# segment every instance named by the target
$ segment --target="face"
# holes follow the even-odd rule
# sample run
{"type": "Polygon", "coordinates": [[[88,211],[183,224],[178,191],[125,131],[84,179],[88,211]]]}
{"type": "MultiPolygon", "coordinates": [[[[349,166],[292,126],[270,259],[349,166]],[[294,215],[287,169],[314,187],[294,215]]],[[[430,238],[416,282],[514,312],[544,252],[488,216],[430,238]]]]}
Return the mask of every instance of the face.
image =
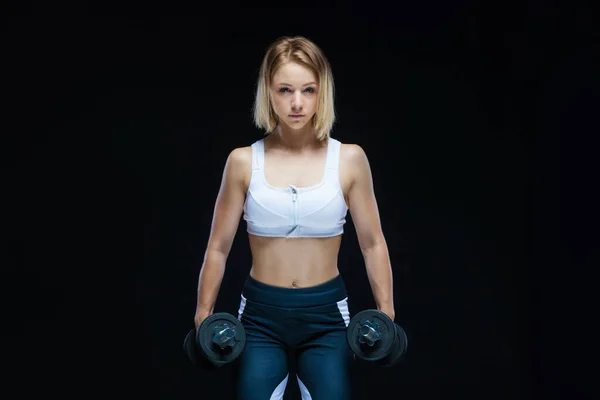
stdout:
{"type": "Polygon", "coordinates": [[[273,103],[273,107],[281,122],[293,129],[300,129],[306,126],[312,119],[315,114],[318,96],[318,80],[316,75],[309,69],[296,63],[288,62],[280,67],[276,72],[272,80],[271,88],[273,103]]]}

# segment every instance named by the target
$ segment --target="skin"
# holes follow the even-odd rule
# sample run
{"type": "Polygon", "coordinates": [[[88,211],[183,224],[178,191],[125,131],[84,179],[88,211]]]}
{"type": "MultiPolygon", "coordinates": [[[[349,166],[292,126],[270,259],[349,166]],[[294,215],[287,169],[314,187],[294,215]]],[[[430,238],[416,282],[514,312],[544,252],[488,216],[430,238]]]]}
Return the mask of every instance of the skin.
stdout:
{"type": "MultiPolygon", "coordinates": [[[[291,184],[300,187],[312,186],[321,181],[326,159],[327,141],[318,141],[312,124],[318,97],[318,78],[312,71],[298,64],[290,62],[280,67],[274,75],[271,84],[272,106],[279,119],[277,129],[265,139],[265,178],[272,186],[287,187],[291,184]],[[292,118],[290,114],[303,114],[302,118],[292,118]]],[[[380,219],[368,158],[362,148],[355,144],[341,144],[339,178],[343,193],[354,223],[377,308],[395,319],[391,268],[387,245],[381,228],[380,219]]],[[[198,301],[195,319],[196,327],[213,312],[214,305],[223,276],[226,262],[240,221],[252,171],[252,154],[250,146],[233,149],[227,159],[219,192],[217,196],[208,244],[198,283],[198,301]]],[[[323,283],[336,277],[339,273],[337,262],[342,236],[323,238],[284,238],[262,237],[249,234],[249,241],[252,254],[252,266],[249,274],[255,279],[269,285],[292,288],[309,287],[323,283]]]]}

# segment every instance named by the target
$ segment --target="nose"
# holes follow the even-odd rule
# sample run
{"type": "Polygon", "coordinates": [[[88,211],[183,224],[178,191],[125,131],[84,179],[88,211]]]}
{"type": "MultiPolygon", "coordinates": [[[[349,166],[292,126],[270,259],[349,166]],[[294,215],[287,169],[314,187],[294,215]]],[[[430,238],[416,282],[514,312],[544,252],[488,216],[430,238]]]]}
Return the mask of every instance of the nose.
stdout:
{"type": "Polygon", "coordinates": [[[293,112],[297,112],[301,111],[303,106],[302,101],[302,97],[301,93],[296,92],[293,97],[291,106],[293,111],[293,112]]]}

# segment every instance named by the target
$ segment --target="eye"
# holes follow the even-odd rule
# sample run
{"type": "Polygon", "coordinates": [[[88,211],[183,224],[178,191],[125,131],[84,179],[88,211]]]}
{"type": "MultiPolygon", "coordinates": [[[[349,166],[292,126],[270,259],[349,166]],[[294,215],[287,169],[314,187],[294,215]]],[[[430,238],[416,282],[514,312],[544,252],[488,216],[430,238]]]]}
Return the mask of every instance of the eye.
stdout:
{"type": "Polygon", "coordinates": [[[304,90],[307,91],[309,93],[313,93],[315,92],[315,88],[311,87],[307,88],[304,90]]]}
{"type": "Polygon", "coordinates": [[[289,91],[290,90],[286,87],[281,87],[279,90],[280,93],[284,93],[289,91]]]}

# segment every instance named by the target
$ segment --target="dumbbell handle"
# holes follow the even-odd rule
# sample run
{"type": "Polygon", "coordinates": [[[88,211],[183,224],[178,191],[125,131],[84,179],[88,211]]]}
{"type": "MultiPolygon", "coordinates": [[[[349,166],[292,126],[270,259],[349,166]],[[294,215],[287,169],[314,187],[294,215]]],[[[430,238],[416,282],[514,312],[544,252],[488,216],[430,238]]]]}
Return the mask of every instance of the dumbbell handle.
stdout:
{"type": "Polygon", "coordinates": [[[214,329],[215,334],[213,336],[212,341],[216,344],[222,349],[228,346],[232,347],[236,344],[234,339],[236,332],[234,328],[230,327],[226,322],[221,325],[217,325],[214,329]]]}

